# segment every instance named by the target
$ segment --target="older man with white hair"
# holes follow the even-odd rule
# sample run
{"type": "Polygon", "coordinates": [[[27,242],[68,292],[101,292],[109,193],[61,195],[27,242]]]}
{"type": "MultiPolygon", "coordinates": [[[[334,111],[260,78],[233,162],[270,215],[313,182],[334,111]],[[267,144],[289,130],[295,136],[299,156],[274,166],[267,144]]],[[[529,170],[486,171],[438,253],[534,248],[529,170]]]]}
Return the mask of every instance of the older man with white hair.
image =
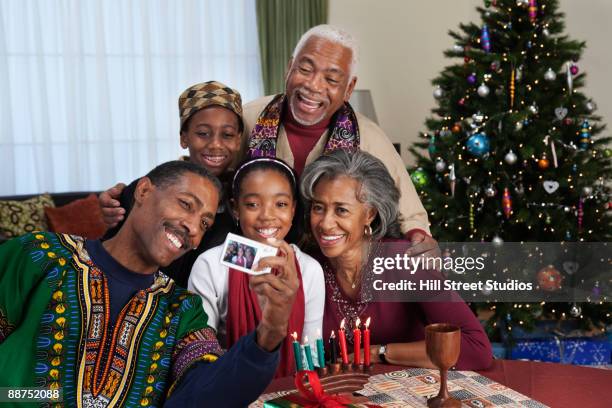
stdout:
{"type": "Polygon", "coordinates": [[[400,208],[402,219],[401,230],[415,245],[412,250],[413,255],[437,251],[437,243],[430,235],[427,214],[417,194],[401,158],[381,128],[364,116],[354,111],[348,102],[357,81],[356,73],[358,58],[357,44],[349,33],[329,25],[319,25],[308,30],[300,39],[288,64],[285,94],[262,97],[244,106],[245,136],[244,143],[245,155],[252,157],[278,157],[290,164],[300,175],[305,166],[323,154],[338,149],[367,151],[384,162],[401,191],[400,208]]]}

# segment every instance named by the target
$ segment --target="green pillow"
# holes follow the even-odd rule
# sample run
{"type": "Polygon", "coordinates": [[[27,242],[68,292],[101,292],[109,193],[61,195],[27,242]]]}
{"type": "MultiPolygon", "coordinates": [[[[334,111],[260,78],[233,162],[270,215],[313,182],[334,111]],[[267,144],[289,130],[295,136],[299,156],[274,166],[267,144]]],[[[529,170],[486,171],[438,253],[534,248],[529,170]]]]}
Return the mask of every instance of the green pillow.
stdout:
{"type": "Polygon", "coordinates": [[[49,194],[44,194],[24,201],[0,201],[0,235],[7,238],[11,238],[35,231],[46,231],[48,228],[45,216],[44,207],[55,207],[53,200],[49,194]]]}

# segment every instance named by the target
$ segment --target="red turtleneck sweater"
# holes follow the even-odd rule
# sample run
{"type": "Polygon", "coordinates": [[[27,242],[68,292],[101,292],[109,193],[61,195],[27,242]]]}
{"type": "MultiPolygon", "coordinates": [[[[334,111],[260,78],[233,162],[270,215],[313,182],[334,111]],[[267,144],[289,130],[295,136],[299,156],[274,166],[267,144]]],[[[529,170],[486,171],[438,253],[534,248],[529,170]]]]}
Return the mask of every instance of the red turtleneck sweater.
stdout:
{"type": "Polygon", "coordinates": [[[282,122],[286,132],[288,140],[294,159],[294,163],[293,167],[299,176],[304,170],[307,157],[329,125],[330,121],[329,118],[311,126],[305,126],[298,123],[292,114],[291,109],[287,106],[284,113],[282,122]]]}

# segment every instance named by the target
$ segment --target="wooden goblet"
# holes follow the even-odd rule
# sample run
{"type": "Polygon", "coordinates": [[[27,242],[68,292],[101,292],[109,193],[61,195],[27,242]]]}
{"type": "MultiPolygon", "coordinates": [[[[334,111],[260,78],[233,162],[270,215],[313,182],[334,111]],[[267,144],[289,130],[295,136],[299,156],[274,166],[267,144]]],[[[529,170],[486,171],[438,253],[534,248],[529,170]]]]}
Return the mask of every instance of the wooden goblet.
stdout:
{"type": "Polygon", "coordinates": [[[440,389],[439,393],[436,397],[430,398],[427,402],[428,407],[434,408],[443,407],[461,407],[461,402],[449,396],[447,386],[447,373],[448,369],[455,365],[458,359],[460,351],[460,346],[461,332],[459,327],[453,325],[442,323],[428,325],[425,328],[426,351],[428,356],[440,371],[440,389]]]}

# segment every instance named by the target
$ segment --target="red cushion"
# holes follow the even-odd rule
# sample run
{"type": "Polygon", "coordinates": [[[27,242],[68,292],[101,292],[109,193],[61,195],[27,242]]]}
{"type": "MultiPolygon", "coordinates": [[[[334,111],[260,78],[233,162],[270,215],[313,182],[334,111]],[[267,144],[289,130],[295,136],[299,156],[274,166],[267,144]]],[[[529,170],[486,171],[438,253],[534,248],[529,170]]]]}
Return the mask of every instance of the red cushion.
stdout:
{"type": "Polygon", "coordinates": [[[45,207],[45,212],[48,222],[50,231],[61,233],[66,233],[80,236],[91,239],[97,239],[102,237],[105,232],[106,227],[103,221],[102,214],[96,194],[91,194],[85,198],[76,200],[66,205],[57,208],[45,207]]]}

